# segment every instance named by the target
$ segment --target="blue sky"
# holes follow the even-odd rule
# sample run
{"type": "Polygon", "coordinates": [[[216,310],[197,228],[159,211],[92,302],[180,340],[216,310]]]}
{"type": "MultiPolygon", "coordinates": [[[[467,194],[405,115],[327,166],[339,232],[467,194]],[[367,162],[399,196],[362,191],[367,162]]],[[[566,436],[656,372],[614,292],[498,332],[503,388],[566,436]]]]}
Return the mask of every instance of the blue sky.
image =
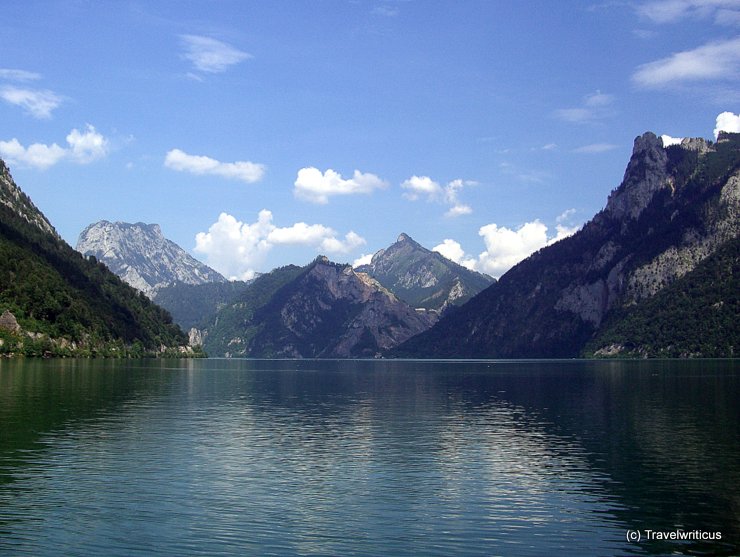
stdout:
{"type": "Polygon", "coordinates": [[[523,256],[576,229],[604,206],[608,193],[620,183],[635,137],[648,130],[674,137],[713,137],[716,125],[740,132],[740,0],[671,0],[568,2],[387,1],[365,0],[279,1],[120,2],[12,0],[4,3],[0,40],[0,156],[10,165],[13,176],[72,246],[83,227],[98,220],[159,223],[165,235],[227,276],[245,277],[288,263],[305,264],[321,252],[337,262],[352,262],[391,244],[402,231],[468,266],[498,276],[523,256]]]}

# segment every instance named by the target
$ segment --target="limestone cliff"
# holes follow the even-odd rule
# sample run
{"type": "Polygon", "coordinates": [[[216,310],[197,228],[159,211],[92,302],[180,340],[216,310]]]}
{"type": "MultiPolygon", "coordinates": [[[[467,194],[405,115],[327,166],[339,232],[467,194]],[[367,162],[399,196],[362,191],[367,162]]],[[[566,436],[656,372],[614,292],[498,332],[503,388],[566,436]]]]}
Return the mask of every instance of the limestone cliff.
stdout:
{"type": "MultiPolygon", "coordinates": [[[[740,134],[721,133],[716,144],[700,139],[685,139],[681,144],[664,148],[660,139],[649,132],[635,139],[633,153],[620,186],[610,194],[605,208],[576,234],[536,253],[510,270],[495,284],[427,332],[400,348],[398,354],[413,356],[476,357],[570,357],[579,355],[586,344],[595,338],[607,319],[611,322],[652,298],[679,279],[693,272],[699,264],[740,235],[740,134]]],[[[739,340],[732,339],[725,345],[730,347],[739,340]]]]}
{"type": "Polygon", "coordinates": [[[83,255],[95,257],[106,265],[126,282],[144,293],[151,298],[155,298],[158,290],[173,283],[200,284],[212,282],[225,282],[225,278],[217,272],[194,258],[173,242],[164,237],[158,224],[110,222],[104,220],[90,225],[80,234],[76,248],[83,255]]]}

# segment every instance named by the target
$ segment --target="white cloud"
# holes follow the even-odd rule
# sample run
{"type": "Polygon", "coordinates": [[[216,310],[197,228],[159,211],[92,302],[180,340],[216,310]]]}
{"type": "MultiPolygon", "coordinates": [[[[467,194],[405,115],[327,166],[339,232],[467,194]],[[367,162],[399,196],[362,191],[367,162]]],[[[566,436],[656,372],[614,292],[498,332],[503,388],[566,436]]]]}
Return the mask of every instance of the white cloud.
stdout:
{"type": "Polygon", "coordinates": [[[611,107],[614,101],[614,96],[597,91],[596,92],[585,96],[580,106],[567,108],[558,109],[554,111],[554,116],[559,119],[567,122],[576,123],[591,123],[611,116],[615,113],[611,107]]]}
{"type": "Polygon", "coordinates": [[[25,70],[13,69],[4,69],[0,69],[0,79],[6,80],[23,82],[39,80],[41,78],[40,74],[34,72],[30,72],[25,70]]]}
{"type": "Polygon", "coordinates": [[[692,19],[714,17],[716,23],[722,23],[723,19],[727,17],[727,11],[735,15],[740,7],[738,0],[657,0],[648,2],[637,7],[638,14],[658,24],[674,23],[681,20],[690,18],[692,19]]]}
{"type": "Polygon", "coordinates": [[[226,213],[221,213],[217,221],[209,227],[208,232],[199,232],[196,236],[195,251],[205,255],[207,263],[227,277],[246,280],[254,277],[256,271],[263,263],[267,253],[277,246],[306,246],[315,248],[317,252],[330,254],[347,253],[366,243],[364,239],[351,230],[343,239],[337,238],[337,233],[332,229],[320,224],[311,225],[301,222],[282,228],[274,226],[272,212],[268,210],[261,210],[255,223],[245,223],[226,213]]]}
{"type": "Polygon", "coordinates": [[[660,88],[677,83],[707,80],[736,80],[740,72],[740,37],[728,40],[712,42],[691,50],[675,53],[668,57],[639,66],[632,78],[633,82],[642,88],[660,88]]]}
{"type": "Polygon", "coordinates": [[[456,240],[446,239],[432,250],[470,269],[486,273],[494,277],[498,278],[515,265],[536,251],[571,235],[580,230],[580,225],[568,225],[575,213],[575,209],[569,209],[556,218],[555,235],[548,234],[548,227],[538,220],[526,223],[515,229],[499,226],[494,223],[483,226],[479,230],[479,235],[483,238],[486,249],[476,258],[465,253],[461,245],[456,240]]]}
{"type": "Polygon", "coordinates": [[[265,172],[265,165],[246,161],[241,161],[225,163],[206,156],[190,155],[179,149],[172,149],[166,154],[164,165],[172,170],[187,172],[198,175],[215,175],[230,179],[240,180],[249,183],[253,183],[261,180],[265,172]]]}
{"type": "Polygon", "coordinates": [[[663,145],[664,148],[673,145],[678,145],[682,142],[683,138],[675,138],[665,134],[660,136],[662,141],[663,145]]]}
{"type": "Polygon", "coordinates": [[[0,98],[11,104],[21,107],[31,116],[38,119],[49,119],[53,110],[57,108],[62,102],[62,98],[51,91],[47,90],[39,90],[25,89],[12,86],[6,86],[0,89],[0,98]]]}
{"type": "Polygon", "coordinates": [[[740,114],[735,114],[731,112],[723,112],[717,116],[714,132],[715,139],[717,138],[720,131],[723,131],[735,133],[740,133],[740,114]]]}
{"type": "Polygon", "coordinates": [[[444,187],[427,176],[417,176],[415,175],[401,183],[401,188],[405,190],[403,197],[412,201],[416,201],[423,197],[430,202],[438,202],[446,204],[450,206],[444,216],[452,218],[472,213],[472,208],[468,205],[461,203],[458,196],[462,189],[466,186],[475,185],[476,182],[457,179],[450,182],[444,187]]]}
{"type": "Polygon", "coordinates": [[[356,268],[363,265],[368,265],[370,264],[372,260],[373,254],[363,254],[358,258],[353,261],[352,265],[355,269],[356,268]]]}
{"type": "Polygon", "coordinates": [[[574,149],[574,153],[589,154],[597,154],[607,152],[617,148],[617,145],[606,143],[595,143],[587,145],[574,149]]]}
{"type": "Polygon", "coordinates": [[[461,204],[457,204],[452,206],[449,210],[445,212],[445,216],[450,218],[454,218],[460,216],[470,214],[473,212],[471,207],[468,205],[461,204]]]}
{"type": "Polygon", "coordinates": [[[494,223],[480,227],[479,234],[484,240],[486,250],[479,255],[476,267],[497,279],[513,266],[534,252],[548,244],[547,227],[537,219],[535,221],[526,223],[515,230],[504,227],[500,227],[494,223]]]}
{"type": "Polygon", "coordinates": [[[33,167],[41,169],[45,169],[56,164],[60,161],[67,155],[67,151],[55,143],[51,145],[36,143],[25,147],[15,138],[8,141],[0,141],[0,156],[11,164],[16,164],[33,167]]]}
{"type": "Polygon", "coordinates": [[[315,167],[307,167],[299,170],[294,185],[294,195],[313,203],[322,204],[327,204],[330,196],[341,195],[368,194],[375,190],[387,187],[387,183],[374,174],[361,172],[355,169],[352,178],[345,179],[336,171],[328,169],[323,173],[315,167]]]}
{"type": "Polygon", "coordinates": [[[461,246],[457,241],[450,239],[445,239],[442,243],[432,248],[431,250],[439,253],[448,259],[469,269],[474,270],[476,266],[476,261],[473,257],[468,257],[461,246]]]}
{"type": "Polygon", "coordinates": [[[230,67],[252,57],[250,54],[239,50],[227,44],[212,38],[196,35],[181,35],[181,40],[185,50],[183,57],[193,63],[194,67],[199,71],[209,73],[221,73],[225,71],[230,67]]]}
{"type": "Polygon", "coordinates": [[[69,145],[68,154],[72,159],[81,164],[86,164],[98,159],[102,158],[108,154],[109,143],[107,139],[96,131],[92,125],[87,124],[84,134],[75,128],[67,135],[66,140],[69,145]]]}
{"type": "Polygon", "coordinates": [[[403,195],[405,198],[413,201],[418,200],[421,196],[425,196],[429,200],[437,200],[441,195],[443,190],[440,185],[429,177],[425,176],[414,176],[406,180],[401,184],[401,188],[407,191],[403,195]]]}
{"type": "Polygon", "coordinates": [[[0,141],[0,155],[12,164],[17,164],[41,169],[45,169],[58,163],[63,160],[68,160],[81,164],[87,164],[108,155],[108,140],[96,131],[92,125],[88,124],[84,132],[74,129],[66,137],[68,147],[64,148],[55,143],[50,145],[35,143],[25,147],[15,138],[8,141],[0,141]]]}

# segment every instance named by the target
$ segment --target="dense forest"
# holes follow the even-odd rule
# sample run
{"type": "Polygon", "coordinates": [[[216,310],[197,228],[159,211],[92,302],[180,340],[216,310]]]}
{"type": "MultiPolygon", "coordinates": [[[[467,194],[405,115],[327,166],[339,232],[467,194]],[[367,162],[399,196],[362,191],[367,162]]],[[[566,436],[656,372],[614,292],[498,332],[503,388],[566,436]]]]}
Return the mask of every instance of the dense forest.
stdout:
{"type": "Polygon", "coordinates": [[[187,338],[168,313],[131,287],[93,258],[84,258],[56,235],[38,225],[45,218],[13,184],[6,167],[2,164],[3,178],[0,211],[0,313],[10,311],[21,329],[0,328],[0,355],[20,354],[32,356],[89,356],[136,357],[150,355],[192,355],[193,351],[186,348],[187,338]],[[22,212],[15,201],[19,196],[23,202],[22,212]]]}

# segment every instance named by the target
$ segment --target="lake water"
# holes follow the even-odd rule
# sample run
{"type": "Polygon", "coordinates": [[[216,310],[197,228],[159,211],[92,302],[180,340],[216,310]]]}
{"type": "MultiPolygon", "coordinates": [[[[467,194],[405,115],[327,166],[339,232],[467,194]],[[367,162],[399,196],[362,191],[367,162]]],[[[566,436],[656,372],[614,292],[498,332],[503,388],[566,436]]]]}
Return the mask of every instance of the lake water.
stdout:
{"type": "Polygon", "coordinates": [[[561,555],[740,554],[740,364],[731,361],[657,362],[523,361],[516,362],[196,360],[192,361],[0,361],[0,555],[507,555],[561,555]],[[678,531],[721,539],[659,540],[656,533],[678,531]]]}

